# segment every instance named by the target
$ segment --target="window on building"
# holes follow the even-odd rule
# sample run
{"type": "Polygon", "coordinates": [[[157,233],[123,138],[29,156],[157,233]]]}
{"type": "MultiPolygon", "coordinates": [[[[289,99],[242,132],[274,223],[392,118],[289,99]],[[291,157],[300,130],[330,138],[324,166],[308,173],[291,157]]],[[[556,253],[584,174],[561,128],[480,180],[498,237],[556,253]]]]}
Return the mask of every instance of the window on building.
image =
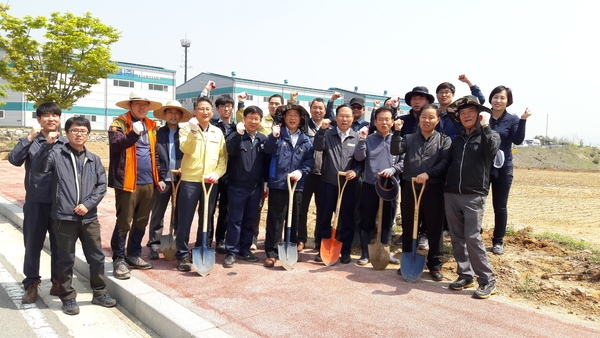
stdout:
{"type": "Polygon", "coordinates": [[[149,90],[162,91],[168,91],[168,86],[166,85],[153,84],[149,84],[149,90]]]}
{"type": "Polygon", "coordinates": [[[4,119],[5,117],[5,112],[4,110],[0,110],[0,119],[4,119]]]}
{"type": "Polygon", "coordinates": [[[37,119],[37,116],[36,111],[32,111],[32,117],[33,119],[37,119]]]}
{"type": "Polygon", "coordinates": [[[97,119],[96,115],[82,114],[74,114],[74,117],[78,117],[79,116],[87,118],[90,122],[96,122],[96,117],[97,119]]]}
{"type": "Polygon", "coordinates": [[[253,95],[249,94],[248,95],[248,96],[246,100],[251,101],[253,101],[254,100],[253,95]]]}
{"type": "Polygon", "coordinates": [[[133,88],[134,86],[134,82],[132,81],[114,80],[113,81],[113,85],[115,86],[124,87],[133,88]]]}

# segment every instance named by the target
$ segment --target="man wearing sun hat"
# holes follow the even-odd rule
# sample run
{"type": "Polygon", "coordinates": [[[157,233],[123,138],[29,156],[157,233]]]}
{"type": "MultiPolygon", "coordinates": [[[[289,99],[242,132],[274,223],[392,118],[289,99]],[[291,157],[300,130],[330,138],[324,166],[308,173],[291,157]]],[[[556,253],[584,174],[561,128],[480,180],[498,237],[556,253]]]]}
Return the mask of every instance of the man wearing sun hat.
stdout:
{"type": "Polygon", "coordinates": [[[126,113],[119,116],[112,122],[108,131],[110,147],[110,158],[108,178],[108,186],[115,189],[116,222],[111,241],[111,246],[113,253],[113,276],[118,279],[130,279],[129,268],[148,269],[152,268],[152,264],[141,259],[141,245],[153,203],[154,187],[164,190],[166,183],[159,181],[158,168],[158,154],[156,150],[156,123],[147,117],[148,110],[156,110],[162,106],[161,102],[152,101],[143,94],[133,90],[128,99],[115,103],[119,108],[127,109],[126,113]]]}
{"type": "MultiPolygon", "coordinates": [[[[179,123],[183,122],[187,122],[194,116],[187,109],[183,108],[180,102],[176,100],[170,100],[163,106],[153,112],[155,118],[163,120],[167,123],[164,126],[158,129],[156,137],[157,141],[157,151],[159,159],[159,182],[164,182],[165,186],[164,190],[157,189],[154,193],[154,199],[149,226],[150,226],[148,244],[146,245],[150,248],[149,259],[154,260],[159,258],[160,239],[163,233],[164,221],[164,215],[171,196],[175,192],[172,185],[178,182],[180,174],[173,176],[174,181],[171,181],[171,170],[180,170],[183,153],[179,147],[179,123]]],[[[171,210],[174,216],[173,221],[173,227],[177,225],[177,210],[171,210]]]]}
{"type": "Polygon", "coordinates": [[[408,134],[416,133],[418,126],[418,115],[421,109],[425,104],[429,104],[434,103],[435,99],[432,94],[429,94],[428,89],[423,86],[414,87],[411,92],[405,93],[405,101],[411,108],[409,114],[403,115],[399,118],[403,121],[403,127],[401,131],[401,136],[403,137],[408,134]]]}

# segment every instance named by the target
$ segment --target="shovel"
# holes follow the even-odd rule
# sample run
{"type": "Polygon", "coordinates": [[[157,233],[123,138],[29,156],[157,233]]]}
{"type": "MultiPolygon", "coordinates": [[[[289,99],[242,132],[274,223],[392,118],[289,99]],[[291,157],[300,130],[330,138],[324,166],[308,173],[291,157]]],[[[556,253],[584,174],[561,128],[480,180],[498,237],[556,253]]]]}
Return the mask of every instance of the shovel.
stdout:
{"type": "Polygon", "coordinates": [[[214,184],[206,181],[206,177],[203,177],[202,187],[204,195],[203,204],[204,210],[203,214],[202,241],[201,247],[192,248],[192,253],[193,263],[196,270],[203,277],[208,275],[214,266],[215,262],[215,250],[207,247],[207,233],[208,215],[209,197],[214,184]],[[209,187],[207,191],[206,187],[206,183],[209,183],[209,187]]]}
{"type": "Polygon", "coordinates": [[[377,224],[377,229],[378,237],[374,244],[368,244],[369,259],[371,264],[375,270],[382,270],[386,268],[389,263],[389,245],[383,245],[381,240],[382,238],[382,233],[383,209],[383,200],[380,196],[379,200],[379,204],[377,224]]]}
{"type": "Polygon", "coordinates": [[[320,249],[320,255],[325,265],[329,266],[335,264],[339,258],[341,252],[342,246],[342,242],[336,240],[336,236],[338,223],[339,219],[339,214],[341,206],[342,197],[344,192],[345,187],[348,181],[344,178],[344,182],[341,186],[341,191],[340,188],[340,184],[339,180],[340,176],[345,177],[346,173],[339,171],[338,174],[338,195],[333,224],[331,233],[331,237],[322,239],[320,249]]]}
{"type": "Polygon", "coordinates": [[[417,251],[417,239],[419,215],[419,209],[420,203],[425,187],[425,183],[423,183],[421,190],[417,196],[415,185],[416,183],[416,178],[412,178],[412,188],[415,207],[412,240],[412,252],[402,252],[401,269],[402,275],[407,281],[412,283],[418,280],[423,271],[425,265],[426,255],[419,254],[417,251]]]}
{"type": "Polygon", "coordinates": [[[278,244],[278,254],[283,266],[287,270],[291,270],[298,259],[297,244],[295,243],[290,243],[291,233],[292,213],[294,192],[298,181],[294,181],[293,186],[291,183],[291,176],[289,173],[287,176],[287,181],[289,197],[288,210],[288,214],[286,228],[286,236],[285,242],[278,244]]]}
{"type": "Polygon", "coordinates": [[[175,183],[175,175],[179,170],[171,170],[170,172],[172,192],[171,199],[171,215],[169,233],[170,234],[161,236],[160,240],[161,246],[161,250],[166,260],[172,261],[176,259],[175,255],[177,251],[176,246],[174,235],[175,217],[177,198],[179,184],[180,180],[175,183]]]}

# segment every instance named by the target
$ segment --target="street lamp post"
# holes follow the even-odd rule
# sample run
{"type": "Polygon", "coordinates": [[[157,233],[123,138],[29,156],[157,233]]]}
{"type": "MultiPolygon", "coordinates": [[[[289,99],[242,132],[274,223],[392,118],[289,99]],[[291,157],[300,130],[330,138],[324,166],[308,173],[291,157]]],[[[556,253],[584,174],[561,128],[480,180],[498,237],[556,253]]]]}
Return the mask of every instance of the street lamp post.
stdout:
{"type": "Polygon", "coordinates": [[[188,70],[187,61],[187,50],[190,46],[191,45],[191,41],[189,39],[185,38],[180,40],[181,46],[184,47],[184,83],[187,82],[187,68],[188,70]]]}
{"type": "Polygon", "coordinates": [[[547,145],[549,141],[548,138],[548,124],[549,114],[547,114],[546,123],[546,131],[545,135],[546,143],[547,145]]]}

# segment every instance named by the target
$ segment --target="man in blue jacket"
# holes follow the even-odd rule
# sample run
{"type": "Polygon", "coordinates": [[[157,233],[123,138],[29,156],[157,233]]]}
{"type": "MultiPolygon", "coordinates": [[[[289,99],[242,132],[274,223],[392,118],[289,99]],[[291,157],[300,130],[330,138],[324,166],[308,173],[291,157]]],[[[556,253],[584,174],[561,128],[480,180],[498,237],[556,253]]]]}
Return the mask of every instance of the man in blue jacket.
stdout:
{"type": "MultiPolygon", "coordinates": [[[[183,108],[178,100],[172,100],[153,112],[154,117],[165,121],[167,123],[157,131],[157,136],[156,150],[158,154],[159,168],[158,173],[159,177],[159,181],[165,183],[158,186],[164,186],[164,190],[155,189],[154,194],[154,202],[151,213],[149,237],[147,245],[150,248],[149,259],[154,260],[159,258],[160,239],[163,234],[164,222],[164,216],[170,199],[175,192],[173,186],[179,181],[181,162],[183,155],[179,147],[179,122],[187,122],[192,118],[192,114],[187,109],[183,108]],[[173,175],[174,181],[171,181],[171,170],[177,170],[179,174],[173,175]]],[[[173,226],[175,227],[174,231],[176,234],[177,214],[177,210],[171,210],[173,226]]]]}
{"type": "Polygon", "coordinates": [[[270,165],[268,185],[269,191],[268,211],[266,225],[265,250],[267,257],[264,265],[272,268],[278,258],[277,245],[282,236],[284,222],[288,212],[292,212],[291,236],[290,241],[297,244],[297,231],[298,215],[301,202],[304,178],[309,174],[314,164],[313,147],[308,137],[302,130],[308,118],[308,112],[300,105],[285,105],[277,108],[277,114],[284,123],[283,127],[279,125],[274,126],[272,132],[268,137],[265,143],[265,152],[272,155],[270,165]],[[289,193],[287,186],[287,174],[291,174],[291,179],[298,182],[294,193],[292,210],[288,210],[289,193]]]}
{"type": "Polygon", "coordinates": [[[57,266],[56,261],[56,239],[53,231],[50,213],[52,204],[51,197],[51,175],[31,170],[39,163],[45,163],[48,153],[43,150],[49,148],[60,147],[69,141],[63,136],[59,136],[61,109],[59,105],[53,102],[39,104],[36,110],[37,119],[39,126],[34,126],[28,135],[20,139],[15,147],[9,154],[8,159],[11,164],[18,166],[25,164],[25,186],[26,194],[23,209],[24,216],[23,223],[23,234],[25,250],[23,272],[25,276],[23,283],[25,292],[22,298],[22,304],[34,303],[38,295],[38,287],[41,282],[40,269],[40,257],[47,231],[49,235],[51,252],[51,277],[52,287],[49,294],[58,296],[57,266]],[[49,144],[46,139],[52,138],[54,142],[49,144]]]}
{"type": "MultiPolygon", "coordinates": [[[[65,126],[69,143],[53,149],[45,148],[48,154],[46,164],[40,164],[35,170],[52,175],[52,207],[51,216],[57,243],[57,259],[59,290],[59,296],[63,304],[62,309],[65,314],[74,315],[79,314],[79,307],[76,302],[77,293],[72,286],[73,267],[75,262],[76,241],[80,240],[84,253],[90,269],[90,285],[93,291],[92,303],[106,307],[116,307],[116,301],[107,293],[104,272],[105,256],[102,249],[100,226],[98,220],[97,207],[106,193],[106,173],[99,157],[87,151],[85,147],[91,128],[90,121],[83,117],[72,117],[66,121],[65,126]]],[[[47,144],[53,144],[56,139],[51,136],[47,138],[47,144]]]]}

